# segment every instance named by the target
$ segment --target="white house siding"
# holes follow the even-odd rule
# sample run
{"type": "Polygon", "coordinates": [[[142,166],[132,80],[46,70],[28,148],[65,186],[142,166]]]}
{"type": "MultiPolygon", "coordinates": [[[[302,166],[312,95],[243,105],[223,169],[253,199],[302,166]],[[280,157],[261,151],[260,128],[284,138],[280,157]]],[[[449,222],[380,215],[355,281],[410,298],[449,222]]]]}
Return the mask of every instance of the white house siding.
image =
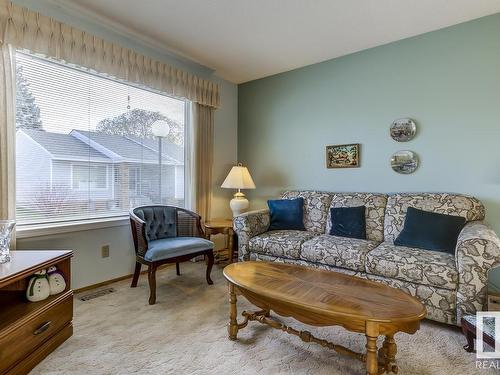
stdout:
{"type": "Polygon", "coordinates": [[[18,132],[16,138],[16,201],[18,205],[27,208],[31,207],[33,197],[43,189],[50,189],[51,163],[51,155],[43,148],[22,132],[18,132]]]}
{"type": "Polygon", "coordinates": [[[180,166],[175,166],[175,198],[179,200],[184,200],[184,181],[185,183],[184,176],[184,166],[182,165],[180,166]]]}
{"type": "MultiPolygon", "coordinates": [[[[135,190],[130,190],[131,206],[135,206],[145,204],[150,204],[154,202],[158,202],[159,174],[158,165],[152,164],[127,164],[131,171],[137,168],[139,171],[140,181],[135,190]]],[[[174,166],[170,165],[162,165],[162,197],[163,203],[173,204],[177,204],[175,194],[176,178],[174,166]]]]}
{"type": "Polygon", "coordinates": [[[165,203],[169,203],[178,204],[174,200],[172,203],[170,199],[175,198],[175,167],[170,165],[163,167],[162,172],[162,180],[163,200],[165,203]]]}
{"type": "Polygon", "coordinates": [[[52,165],[52,185],[53,189],[63,189],[68,191],[72,198],[72,200],[82,200],[101,201],[105,200],[106,201],[114,199],[113,194],[113,169],[111,164],[107,163],[91,163],[90,166],[97,165],[107,165],[107,189],[94,189],[90,190],[86,189],[79,190],[72,187],[72,165],[79,165],[88,166],[90,163],[84,161],[80,162],[76,161],[58,160],[53,160],[52,165]]]}

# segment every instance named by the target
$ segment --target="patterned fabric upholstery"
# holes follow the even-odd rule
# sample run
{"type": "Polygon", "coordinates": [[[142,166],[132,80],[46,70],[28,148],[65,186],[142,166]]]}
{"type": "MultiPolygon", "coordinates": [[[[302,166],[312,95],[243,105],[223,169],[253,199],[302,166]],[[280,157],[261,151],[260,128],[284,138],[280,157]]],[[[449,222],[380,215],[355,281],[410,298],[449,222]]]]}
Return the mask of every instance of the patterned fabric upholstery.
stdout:
{"type": "Polygon", "coordinates": [[[406,211],[409,206],[423,210],[438,213],[465,217],[468,221],[483,220],[485,216],[485,210],[483,204],[476,198],[458,194],[438,193],[397,193],[399,194],[390,195],[388,199],[386,210],[384,226],[384,241],[393,243],[403,228],[406,215],[406,211]]]}
{"type": "Polygon", "coordinates": [[[142,207],[134,209],[133,213],[145,222],[147,240],[152,241],[177,236],[177,227],[176,223],[177,219],[177,213],[175,207],[155,206],[148,207],[142,207]]]}
{"type": "Polygon", "coordinates": [[[270,223],[270,215],[268,210],[251,211],[233,218],[233,228],[238,237],[238,256],[239,260],[248,260],[249,256],[249,251],[248,244],[251,238],[267,231],[270,223]]]}
{"type": "Polygon", "coordinates": [[[417,298],[423,303],[427,310],[427,318],[436,321],[448,324],[457,324],[456,317],[456,294],[454,290],[443,289],[425,285],[418,284],[400,280],[382,277],[331,266],[325,264],[308,262],[308,261],[276,257],[260,254],[252,254],[250,258],[252,260],[297,264],[314,268],[329,270],[367,279],[383,283],[401,290],[417,298]]]}
{"type": "Polygon", "coordinates": [[[456,289],[458,278],[458,273],[456,268],[454,256],[447,253],[417,249],[393,245],[389,243],[385,242],[367,255],[366,264],[366,272],[370,274],[432,286],[452,290],[456,289]]]}
{"type": "Polygon", "coordinates": [[[301,197],[304,199],[304,225],[307,231],[323,234],[325,230],[329,208],[332,197],[332,193],[312,191],[287,191],[282,194],[282,199],[291,199],[301,197]]]}
{"type": "Polygon", "coordinates": [[[302,244],[306,241],[314,237],[315,233],[296,230],[278,230],[276,231],[270,231],[251,238],[249,242],[249,248],[252,252],[283,257],[294,258],[299,258],[302,244]]]}
{"type": "Polygon", "coordinates": [[[325,234],[311,239],[303,243],[300,258],[315,263],[321,263],[357,271],[365,271],[365,261],[367,253],[372,250],[377,246],[377,242],[352,238],[338,237],[325,234]]]}
{"type": "Polygon", "coordinates": [[[475,198],[456,194],[438,193],[400,193],[388,196],[383,229],[383,242],[379,245],[371,241],[361,241],[326,235],[329,207],[364,205],[370,209],[367,218],[367,231],[370,240],[381,241],[380,217],[384,199],[383,194],[308,192],[284,192],[283,198],[303,197],[305,201],[304,223],[309,232],[291,233],[282,232],[266,233],[269,225],[269,212],[261,211],[240,215],[234,219],[234,228],[238,236],[240,260],[254,259],[289,262],[306,265],[317,268],[334,270],[383,282],[406,291],[420,299],[428,311],[428,318],[450,324],[459,324],[463,314],[472,314],[485,308],[487,277],[489,269],[500,265],[500,240],[494,232],[479,220],[484,220],[485,210],[481,202],[475,198]],[[465,217],[468,222],[459,236],[455,255],[410,248],[393,246],[393,242],[403,228],[406,211],[409,206],[428,211],[465,217]]]}
{"type": "Polygon", "coordinates": [[[486,303],[487,281],[487,274],[490,269],[500,265],[500,240],[493,230],[481,222],[472,222],[467,224],[459,235],[456,252],[456,260],[459,277],[459,281],[457,293],[457,322],[461,321],[461,317],[466,314],[474,314],[476,310],[482,310],[486,303]]]}
{"type": "MultiPolygon", "coordinates": [[[[382,194],[362,193],[334,193],[331,203],[330,208],[343,207],[348,207],[365,206],[366,208],[365,214],[366,218],[366,238],[369,240],[381,242],[384,240],[384,215],[387,202],[387,195],[382,194]]],[[[328,209],[327,215],[326,234],[329,234],[331,227],[331,220],[330,209],[328,209]]]]}
{"type": "Polygon", "coordinates": [[[295,264],[309,267],[319,269],[329,270],[346,274],[361,277],[366,277],[364,272],[355,271],[319,263],[314,263],[307,261],[299,259],[293,259],[274,256],[267,255],[263,254],[252,253],[250,256],[250,260],[265,261],[282,263],[289,264],[295,264]]]}
{"type": "Polygon", "coordinates": [[[457,324],[456,318],[456,290],[444,289],[428,285],[423,285],[418,283],[414,283],[402,280],[387,278],[375,275],[365,274],[365,277],[371,280],[381,282],[393,287],[401,290],[417,298],[427,309],[427,318],[436,321],[448,324],[457,324]]]}

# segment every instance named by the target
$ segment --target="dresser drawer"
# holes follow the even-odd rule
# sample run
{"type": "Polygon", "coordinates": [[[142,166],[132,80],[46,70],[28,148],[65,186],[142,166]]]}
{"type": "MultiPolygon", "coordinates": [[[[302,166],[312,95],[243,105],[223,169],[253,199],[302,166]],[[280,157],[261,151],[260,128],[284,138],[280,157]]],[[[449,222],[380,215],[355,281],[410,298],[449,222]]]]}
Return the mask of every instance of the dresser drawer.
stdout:
{"type": "Polygon", "coordinates": [[[14,364],[26,356],[72,321],[73,309],[73,301],[72,293],[71,293],[54,305],[48,305],[47,309],[36,315],[25,323],[16,328],[0,339],[0,373],[2,373],[14,364]]]}

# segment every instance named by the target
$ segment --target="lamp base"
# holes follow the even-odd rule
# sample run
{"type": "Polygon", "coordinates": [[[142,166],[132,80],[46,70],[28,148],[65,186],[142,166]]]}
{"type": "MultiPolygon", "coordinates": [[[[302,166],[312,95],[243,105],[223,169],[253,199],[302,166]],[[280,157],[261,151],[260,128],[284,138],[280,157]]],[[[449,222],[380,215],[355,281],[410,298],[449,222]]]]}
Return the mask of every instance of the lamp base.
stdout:
{"type": "Polygon", "coordinates": [[[244,194],[240,192],[236,192],[238,193],[235,193],[233,198],[230,202],[230,207],[233,213],[233,217],[241,214],[248,211],[249,206],[249,202],[246,198],[244,194]]]}

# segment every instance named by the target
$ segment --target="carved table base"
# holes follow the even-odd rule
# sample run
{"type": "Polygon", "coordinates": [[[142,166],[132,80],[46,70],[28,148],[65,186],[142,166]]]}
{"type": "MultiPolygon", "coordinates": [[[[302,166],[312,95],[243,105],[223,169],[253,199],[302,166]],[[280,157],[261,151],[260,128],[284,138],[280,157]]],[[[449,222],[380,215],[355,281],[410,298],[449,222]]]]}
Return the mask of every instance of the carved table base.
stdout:
{"type": "Polygon", "coordinates": [[[367,374],[372,375],[388,373],[398,373],[398,368],[395,364],[395,358],[397,351],[397,347],[394,338],[394,334],[386,334],[385,339],[381,348],[377,351],[377,339],[379,335],[377,324],[371,324],[368,321],[365,334],[367,339],[366,348],[366,353],[359,353],[345,347],[314,336],[309,331],[299,331],[282,323],[276,319],[270,316],[270,310],[264,309],[252,312],[243,311],[242,314],[244,318],[243,322],[238,323],[237,318],[237,299],[234,285],[229,282],[230,308],[230,321],[228,327],[229,340],[236,340],[238,331],[246,327],[249,321],[256,321],[274,328],[299,337],[303,342],[313,342],[327,348],[335,351],[340,354],[349,356],[366,363],[367,374]]]}

